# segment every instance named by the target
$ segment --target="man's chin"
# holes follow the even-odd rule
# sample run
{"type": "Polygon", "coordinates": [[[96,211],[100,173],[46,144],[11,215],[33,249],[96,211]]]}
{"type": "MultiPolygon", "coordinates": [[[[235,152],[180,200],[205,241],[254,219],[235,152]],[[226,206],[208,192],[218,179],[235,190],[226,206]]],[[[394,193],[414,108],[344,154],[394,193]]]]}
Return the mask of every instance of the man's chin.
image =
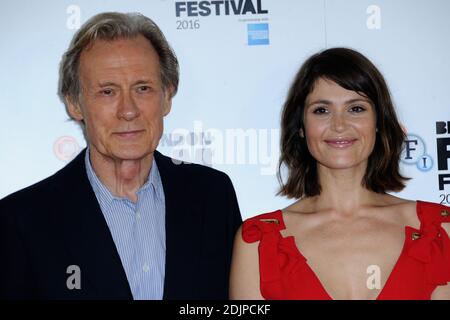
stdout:
{"type": "Polygon", "coordinates": [[[153,152],[132,152],[122,151],[114,154],[114,158],[118,159],[119,160],[128,160],[132,161],[145,159],[146,158],[153,154],[153,152]]]}
{"type": "Polygon", "coordinates": [[[145,158],[149,157],[153,154],[154,150],[148,149],[148,145],[147,148],[132,148],[120,147],[116,148],[111,152],[112,158],[119,160],[131,160],[129,161],[137,160],[141,160],[145,158]]]}
{"type": "Polygon", "coordinates": [[[91,157],[93,152],[99,156],[109,160],[140,160],[149,157],[151,157],[156,147],[153,147],[153,144],[149,143],[145,144],[126,144],[121,143],[117,144],[112,144],[104,146],[98,148],[91,144],[90,146],[91,152],[91,157]]]}

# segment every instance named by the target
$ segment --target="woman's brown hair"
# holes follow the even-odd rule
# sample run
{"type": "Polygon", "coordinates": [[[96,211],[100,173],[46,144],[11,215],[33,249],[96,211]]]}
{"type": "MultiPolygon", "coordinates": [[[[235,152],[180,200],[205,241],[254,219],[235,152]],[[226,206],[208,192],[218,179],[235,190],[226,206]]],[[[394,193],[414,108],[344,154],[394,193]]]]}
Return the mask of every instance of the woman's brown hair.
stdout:
{"type": "Polygon", "coordinates": [[[289,90],[288,95],[283,107],[281,122],[281,145],[278,176],[281,186],[278,194],[293,198],[319,195],[321,191],[317,170],[317,163],[309,151],[305,139],[300,137],[299,130],[304,128],[304,111],[306,98],[312,91],[317,80],[321,78],[333,81],[345,89],[355,91],[369,99],[372,103],[376,112],[377,130],[377,135],[374,149],[369,157],[367,166],[362,185],[368,189],[378,193],[384,193],[388,191],[401,191],[405,186],[404,181],[408,179],[402,176],[399,171],[399,160],[405,135],[399,123],[385,79],[376,67],[367,58],[357,51],[346,48],[331,48],[313,55],[300,68],[289,90]],[[287,170],[287,181],[284,183],[281,171],[284,165],[287,170]]]}

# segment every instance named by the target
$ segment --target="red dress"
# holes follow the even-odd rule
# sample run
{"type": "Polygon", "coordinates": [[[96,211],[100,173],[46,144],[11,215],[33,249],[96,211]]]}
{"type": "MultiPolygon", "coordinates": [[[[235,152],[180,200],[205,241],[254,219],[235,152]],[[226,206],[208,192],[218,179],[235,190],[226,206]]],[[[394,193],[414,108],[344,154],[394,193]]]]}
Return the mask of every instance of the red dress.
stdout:
{"type": "MultiPolygon", "coordinates": [[[[450,280],[450,238],[440,224],[444,222],[450,222],[450,208],[438,204],[421,201],[417,201],[417,213],[421,224],[419,229],[408,226],[405,227],[405,240],[402,251],[385,285],[379,294],[376,300],[396,299],[415,300],[430,299],[432,293],[437,286],[447,284],[450,280]]],[[[262,296],[266,299],[300,300],[305,299],[330,300],[332,299],[307,263],[307,260],[298,249],[293,236],[283,237],[279,231],[285,229],[281,210],[259,215],[246,220],[243,225],[242,232],[242,238],[249,243],[259,241],[260,288],[262,296]]]]}

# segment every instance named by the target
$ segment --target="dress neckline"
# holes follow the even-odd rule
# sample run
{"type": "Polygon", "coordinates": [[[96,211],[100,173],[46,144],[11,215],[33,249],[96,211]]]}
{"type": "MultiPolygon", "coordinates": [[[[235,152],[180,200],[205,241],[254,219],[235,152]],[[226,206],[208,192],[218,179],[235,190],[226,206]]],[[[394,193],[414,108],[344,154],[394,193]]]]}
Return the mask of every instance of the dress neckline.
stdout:
{"type": "MultiPolygon", "coordinates": [[[[399,255],[396,260],[392,269],[384,285],[374,300],[380,300],[387,290],[388,290],[394,276],[398,271],[399,265],[403,260],[406,253],[407,244],[413,240],[412,237],[413,233],[418,232],[420,230],[407,225],[403,228],[405,229],[404,234],[405,238],[404,239],[402,248],[399,255]]],[[[303,260],[309,271],[314,278],[317,284],[327,297],[328,300],[335,300],[328,292],[320,279],[308,263],[308,259],[301,252],[296,243],[294,236],[287,236],[285,237],[280,233],[281,238],[291,242],[291,246],[293,247],[295,251],[303,260]]],[[[280,220],[279,230],[286,230],[286,225],[284,221],[282,209],[275,211],[280,220]]],[[[418,209],[420,201],[416,201],[416,213],[418,216],[418,209]]],[[[420,229],[422,226],[422,221],[420,221],[420,229]]]]}

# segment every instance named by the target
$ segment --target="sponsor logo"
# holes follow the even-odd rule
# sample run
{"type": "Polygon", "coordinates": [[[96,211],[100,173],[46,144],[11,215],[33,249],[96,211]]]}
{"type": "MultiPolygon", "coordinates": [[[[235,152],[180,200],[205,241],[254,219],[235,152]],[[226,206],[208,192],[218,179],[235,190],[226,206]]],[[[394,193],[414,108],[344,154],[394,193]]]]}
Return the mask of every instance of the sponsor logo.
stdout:
{"type": "Polygon", "coordinates": [[[419,136],[415,134],[408,134],[404,142],[404,147],[401,156],[401,160],[404,164],[411,165],[416,165],[417,169],[423,172],[427,172],[433,168],[434,162],[431,156],[426,153],[426,145],[423,139],[419,136]]]}
{"type": "Polygon", "coordinates": [[[449,167],[450,153],[450,121],[436,121],[436,133],[437,137],[436,141],[437,145],[437,152],[438,172],[439,190],[445,190],[446,185],[450,185],[450,171],[449,167]]]}
{"type": "Polygon", "coordinates": [[[62,161],[67,162],[71,160],[79,153],[80,149],[80,147],[77,141],[74,137],[68,136],[63,136],[58,138],[55,142],[53,146],[53,150],[55,155],[58,159],[62,161]]]}
{"type": "Polygon", "coordinates": [[[269,43],[269,24],[267,23],[254,23],[252,24],[248,24],[247,26],[248,38],[248,45],[268,45],[269,43]]]}

